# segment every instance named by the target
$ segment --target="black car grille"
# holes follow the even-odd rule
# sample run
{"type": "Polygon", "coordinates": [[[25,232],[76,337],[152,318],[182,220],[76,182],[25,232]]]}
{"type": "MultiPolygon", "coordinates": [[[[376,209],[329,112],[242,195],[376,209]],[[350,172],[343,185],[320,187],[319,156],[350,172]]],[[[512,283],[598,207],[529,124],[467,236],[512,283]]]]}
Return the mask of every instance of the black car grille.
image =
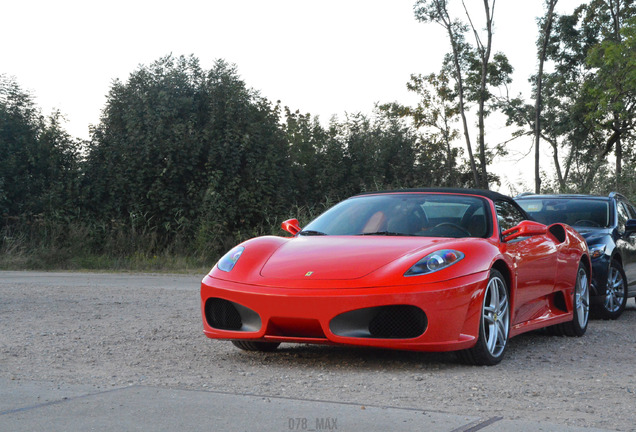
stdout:
{"type": "Polygon", "coordinates": [[[383,306],[359,309],[347,312],[336,316],[330,323],[330,330],[338,336],[364,338],[401,339],[407,339],[419,337],[425,332],[428,324],[426,315],[422,309],[412,305],[389,305],[383,306]]]}
{"type": "Polygon", "coordinates": [[[211,327],[223,330],[239,330],[242,328],[243,324],[241,317],[236,307],[232,302],[218,298],[209,298],[205,304],[205,314],[207,322],[211,327]]]}
{"type": "Polygon", "coordinates": [[[382,307],[377,315],[373,318],[369,324],[369,331],[372,336],[378,338],[412,338],[420,336],[426,328],[426,317],[423,311],[415,306],[403,305],[397,305],[382,307]]]}

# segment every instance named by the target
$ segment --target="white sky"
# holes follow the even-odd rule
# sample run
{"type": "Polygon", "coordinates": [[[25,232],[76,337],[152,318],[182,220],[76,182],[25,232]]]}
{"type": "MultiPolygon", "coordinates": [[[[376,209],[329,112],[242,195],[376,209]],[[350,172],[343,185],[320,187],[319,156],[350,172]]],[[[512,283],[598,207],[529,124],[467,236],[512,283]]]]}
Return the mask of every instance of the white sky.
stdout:
{"type": "MultiPolygon", "coordinates": [[[[112,79],[124,80],[141,64],[148,64],[170,53],[176,56],[194,54],[208,70],[219,57],[236,64],[246,84],[274,102],[278,100],[292,109],[319,116],[325,122],[333,115],[343,116],[345,112],[371,112],[375,102],[415,103],[414,96],[407,92],[406,84],[411,73],[425,74],[440,71],[442,57],[449,49],[448,41],[439,25],[418,23],[413,16],[414,0],[184,0],[180,1],[112,0],[107,2],[60,0],[0,0],[0,73],[15,77],[21,88],[32,92],[46,115],[56,107],[67,117],[66,130],[75,137],[89,138],[89,125],[98,123],[112,79]]],[[[536,17],[543,14],[543,0],[499,0],[496,4],[494,50],[504,52],[515,69],[511,91],[529,93],[527,79],[536,69],[536,17]]],[[[502,177],[502,191],[510,193],[509,186],[523,180],[532,185],[533,161],[527,158],[519,164],[516,150],[507,160],[499,160],[494,168],[502,177]]],[[[488,119],[489,143],[495,144],[509,137],[498,119],[488,119]]],[[[584,0],[560,0],[556,11],[569,13],[584,0]]],[[[481,0],[465,0],[475,9],[474,16],[482,18],[481,0]]],[[[518,143],[519,152],[528,152],[532,141],[529,137],[526,142],[518,143]]]]}

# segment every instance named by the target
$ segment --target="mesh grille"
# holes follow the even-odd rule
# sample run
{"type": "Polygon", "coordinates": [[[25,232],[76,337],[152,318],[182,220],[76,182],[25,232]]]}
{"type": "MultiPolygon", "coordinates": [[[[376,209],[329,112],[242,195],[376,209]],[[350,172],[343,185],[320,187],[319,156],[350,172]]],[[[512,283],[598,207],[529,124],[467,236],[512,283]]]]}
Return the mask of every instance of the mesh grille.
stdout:
{"type": "Polygon", "coordinates": [[[223,330],[240,330],[243,324],[242,321],[241,316],[232,302],[218,298],[211,298],[206,301],[205,308],[205,313],[208,324],[212,327],[223,330]]]}
{"type": "Polygon", "coordinates": [[[382,307],[376,316],[369,322],[369,332],[373,337],[382,338],[414,338],[423,334],[427,326],[426,317],[422,310],[412,305],[396,305],[392,306],[386,306],[382,307]]]}

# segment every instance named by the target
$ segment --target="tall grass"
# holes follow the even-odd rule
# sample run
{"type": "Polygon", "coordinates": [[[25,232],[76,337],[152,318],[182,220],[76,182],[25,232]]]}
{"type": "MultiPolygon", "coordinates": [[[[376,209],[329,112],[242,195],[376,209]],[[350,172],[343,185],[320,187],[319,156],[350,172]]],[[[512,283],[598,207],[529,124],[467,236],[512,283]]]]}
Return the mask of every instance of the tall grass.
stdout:
{"type": "Polygon", "coordinates": [[[0,231],[0,270],[83,270],[206,273],[220,256],[235,245],[252,237],[267,235],[288,236],[280,227],[282,220],[296,217],[303,226],[333,204],[329,199],[322,203],[310,206],[292,206],[285,215],[268,217],[256,227],[244,226],[230,233],[220,224],[201,224],[193,234],[184,230],[162,235],[150,225],[136,224],[94,224],[60,220],[48,220],[42,217],[37,217],[26,220],[5,221],[4,227],[0,231]]]}

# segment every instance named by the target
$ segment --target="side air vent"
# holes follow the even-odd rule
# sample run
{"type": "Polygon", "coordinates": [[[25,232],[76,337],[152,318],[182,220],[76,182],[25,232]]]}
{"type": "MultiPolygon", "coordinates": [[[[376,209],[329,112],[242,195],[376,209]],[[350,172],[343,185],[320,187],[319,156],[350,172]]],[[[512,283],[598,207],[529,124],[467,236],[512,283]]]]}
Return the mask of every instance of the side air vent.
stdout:
{"type": "Polygon", "coordinates": [[[564,227],[560,224],[554,224],[550,226],[549,225],[548,230],[557,240],[560,243],[564,242],[566,238],[566,233],[564,227]]]}

